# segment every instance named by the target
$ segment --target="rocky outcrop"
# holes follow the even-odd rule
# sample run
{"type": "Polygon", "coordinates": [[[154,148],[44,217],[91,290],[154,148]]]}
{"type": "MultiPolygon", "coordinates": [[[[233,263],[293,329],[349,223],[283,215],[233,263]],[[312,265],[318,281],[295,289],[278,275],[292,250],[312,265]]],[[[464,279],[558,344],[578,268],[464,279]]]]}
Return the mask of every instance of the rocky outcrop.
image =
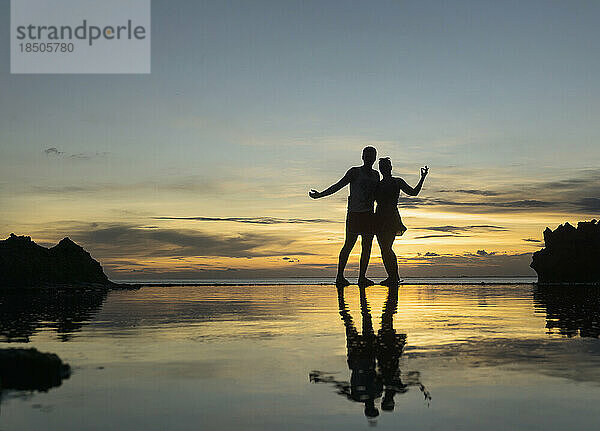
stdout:
{"type": "Polygon", "coordinates": [[[28,236],[18,236],[11,234],[9,238],[0,242],[0,288],[21,287],[52,287],[57,286],[108,287],[112,286],[101,266],[88,252],[68,238],[64,238],[55,247],[47,248],[38,245],[28,236]]]}
{"type": "Polygon", "coordinates": [[[576,228],[568,223],[561,225],[553,231],[547,227],[544,233],[545,247],[533,254],[533,260],[530,266],[538,273],[538,284],[571,284],[600,283],[600,223],[595,220],[590,222],[579,222],[576,228]]]}
{"type": "Polygon", "coordinates": [[[43,353],[34,348],[27,349],[19,348],[11,348],[7,349],[0,349],[0,389],[5,390],[29,390],[46,391],[53,387],[60,386],[63,379],[67,379],[70,375],[70,366],[62,362],[60,358],[55,354],[49,353],[43,353]]]}

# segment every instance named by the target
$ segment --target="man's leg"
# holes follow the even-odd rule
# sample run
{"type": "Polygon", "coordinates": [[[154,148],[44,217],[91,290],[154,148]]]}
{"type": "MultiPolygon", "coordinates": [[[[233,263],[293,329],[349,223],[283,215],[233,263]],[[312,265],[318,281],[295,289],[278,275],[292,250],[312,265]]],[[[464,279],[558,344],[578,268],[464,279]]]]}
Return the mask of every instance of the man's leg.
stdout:
{"type": "Polygon", "coordinates": [[[339,285],[346,286],[350,284],[344,276],[344,271],[350,254],[356,242],[359,235],[348,232],[346,232],[345,242],[340,252],[339,256],[338,267],[338,271],[336,279],[336,284],[339,285]]]}
{"type": "Polygon", "coordinates": [[[366,273],[368,265],[370,258],[373,236],[372,234],[362,234],[361,237],[361,248],[362,246],[360,261],[359,285],[366,286],[373,285],[374,282],[366,278],[366,273]]]}

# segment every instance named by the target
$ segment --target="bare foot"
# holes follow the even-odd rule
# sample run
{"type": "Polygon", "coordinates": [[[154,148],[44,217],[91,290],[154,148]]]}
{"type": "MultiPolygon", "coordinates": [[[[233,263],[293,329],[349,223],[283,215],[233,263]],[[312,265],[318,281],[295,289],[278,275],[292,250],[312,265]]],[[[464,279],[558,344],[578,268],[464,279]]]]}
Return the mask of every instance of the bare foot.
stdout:
{"type": "Polygon", "coordinates": [[[365,277],[361,277],[358,281],[358,285],[362,287],[366,287],[370,286],[375,285],[375,282],[365,277]]]}
{"type": "Polygon", "coordinates": [[[402,280],[395,278],[389,278],[389,277],[379,283],[380,285],[385,286],[391,287],[396,286],[404,280],[402,280]]]}
{"type": "Polygon", "coordinates": [[[350,285],[351,284],[347,279],[342,276],[338,276],[336,279],[336,286],[339,287],[345,287],[350,285]]]}

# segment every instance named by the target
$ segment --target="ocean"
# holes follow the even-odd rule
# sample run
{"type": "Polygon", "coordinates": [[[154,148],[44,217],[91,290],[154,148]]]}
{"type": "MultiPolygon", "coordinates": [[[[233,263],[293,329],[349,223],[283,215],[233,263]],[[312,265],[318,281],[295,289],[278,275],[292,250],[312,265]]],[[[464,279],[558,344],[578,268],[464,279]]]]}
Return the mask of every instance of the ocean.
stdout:
{"type": "Polygon", "coordinates": [[[216,285],[195,281],[179,286],[163,281],[134,290],[92,291],[50,291],[0,294],[0,348],[22,347],[55,353],[73,369],[70,377],[45,392],[2,389],[0,403],[0,431],[43,430],[282,430],[328,429],[363,430],[376,425],[381,429],[442,430],[590,430],[600,425],[600,291],[596,288],[542,288],[520,278],[486,279],[411,280],[396,290],[376,285],[363,290],[353,285],[339,291],[326,280],[230,280],[216,285]]]}

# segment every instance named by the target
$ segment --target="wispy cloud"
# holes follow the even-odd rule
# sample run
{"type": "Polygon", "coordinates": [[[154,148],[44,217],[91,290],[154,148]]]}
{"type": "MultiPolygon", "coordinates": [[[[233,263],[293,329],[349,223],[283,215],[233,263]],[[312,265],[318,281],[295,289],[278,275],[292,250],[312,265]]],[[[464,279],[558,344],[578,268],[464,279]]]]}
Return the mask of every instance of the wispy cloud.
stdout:
{"type": "Polygon", "coordinates": [[[500,192],[486,190],[470,189],[462,189],[448,190],[442,189],[444,190],[438,190],[438,192],[443,193],[453,193],[468,194],[472,195],[489,196],[497,196],[501,194],[500,192]]]}
{"type": "Polygon", "coordinates": [[[434,234],[432,235],[428,235],[418,236],[414,238],[417,239],[423,239],[436,238],[455,237],[459,235],[447,234],[434,234]]]}
{"type": "Polygon", "coordinates": [[[44,150],[44,153],[49,156],[61,157],[66,158],[82,160],[90,159],[94,157],[101,157],[105,156],[109,154],[108,152],[98,152],[76,153],[69,153],[59,150],[55,147],[51,147],[44,150]]]}
{"type": "Polygon", "coordinates": [[[51,147],[44,150],[44,153],[48,155],[61,155],[65,153],[61,151],[54,147],[51,147]]]}
{"type": "Polygon", "coordinates": [[[543,240],[541,240],[530,238],[525,238],[527,239],[523,239],[523,241],[538,244],[542,244],[543,242],[543,240]]]}
{"type": "Polygon", "coordinates": [[[417,227],[412,229],[418,230],[422,230],[436,232],[440,233],[416,236],[415,239],[445,238],[454,237],[459,237],[463,238],[472,236],[464,233],[477,231],[480,232],[499,232],[508,231],[506,227],[491,225],[471,225],[463,226],[446,225],[442,226],[437,226],[417,227]]]}
{"type": "Polygon", "coordinates": [[[467,252],[459,254],[440,254],[433,252],[406,257],[399,255],[399,263],[407,275],[413,273],[417,275],[422,274],[424,271],[431,276],[443,275],[450,276],[464,275],[466,274],[474,276],[479,275],[531,275],[535,273],[528,267],[531,260],[531,253],[505,253],[494,251],[487,251],[482,249],[471,252],[467,252]]]}
{"type": "Polygon", "coordinates": [[[328,219],[312,219],[290,218],[260,217],[205,217],[201,216],[197,217],[177,217],[163,216],[161,217],[153,217],[153,219],[160,220],[187,220],[213,222],[230,222],[252,224],[260,224],[264,225],[279,224],[297,224],[320,223],[339,223],[341,222],[328,219]]]}
{"type": "Polygon", "coordinates": [[[93,224],[76,230],[71,230],[70,236],[90,249],[112,258],[125,257],[129,258],[172,257],[228,257],[241,258],[276,256],[287,255],[308,255],[313,254],[302,250],[295,251],[290,249],[293,241],[276,235],[244,232],[230,235],[220,235],[194,230],[169,229],[123,224],[115,224],[101,225],[93,224]]]}
{"type": "Polygon", "coordinates": [[[28,192],[60,195],[65,194],[112,193],[129,193],[134,191],[141,192],[149,192],[156,193],[157,191],[174,192],[193,193],[197,195],[221,195],[237,187],[239,185],[226,181],[221,182],[202,177],[190,177],[188,178],[183,178],[177,181],[149,181],[130,183],[85,183],[74,185],[36,185],[30,186],[25,190],[28,192]]]}
{"type": "Polygon", "coordinates": [[[301,261],[297,258],[292,258],[285,256],[287,257],[282,257],[282,261],[283,260],[289,263],[298,263],[301,261]]]}
{"type": "Polygon", "coordinates": [[[579,177],[548,181],[534,181],[524,178],[522,183],[515,184],[507,183],[503,185],[496,185],[496,190],[488,190],[459,188],[453,189],[448,188],[437,190],[437,193],[444,193],[450,195],[444,198],[429,196],[414,198],[401,197],[400,205],[407,208],[415,208],[421,206],[442,208],[463,213],[496,212],[529,212],[534,211],[564,213],[574,213],[581,212],[587,214],[592,214],[600,212],[600,189],[600,169],[588,169],[579,171],[579,177]],[[464,200],[465,195],[470,195],[471,199],[464,200]]]}
{"type": "Polygon", "coordinates": [[[486,231],[508,231],[505,227],[500,226],[488,225],[477,225],[459,226],[447,225],[445,226],[438,226],[418,227],[412,229],[421,230],[425,230],[438,232],[455,233],[467,232],[475,230],[486,231]]]}
{"type": "Polygon", "coordinates": [[[401,197],[399,201],[401,206],[432,206],[457,207],[463,207],[467,208],[471,211],[480,208],[484,210],[523,210],[543,208],[548,208],[565,203],[563,202],[544,201],[535,199],[528,199],[505,201],[456,201],[445,199],[425,197],[423,198],[409,198],[401,197]]]}
{"type": "Polygon", "coordinates": [[[600,212],[600,198],[590,197],[585,197],[587,198],[582,198],[575,202],[575,205],[579,207],[579,209],[585,212],[590,213],[600,212]]]}

